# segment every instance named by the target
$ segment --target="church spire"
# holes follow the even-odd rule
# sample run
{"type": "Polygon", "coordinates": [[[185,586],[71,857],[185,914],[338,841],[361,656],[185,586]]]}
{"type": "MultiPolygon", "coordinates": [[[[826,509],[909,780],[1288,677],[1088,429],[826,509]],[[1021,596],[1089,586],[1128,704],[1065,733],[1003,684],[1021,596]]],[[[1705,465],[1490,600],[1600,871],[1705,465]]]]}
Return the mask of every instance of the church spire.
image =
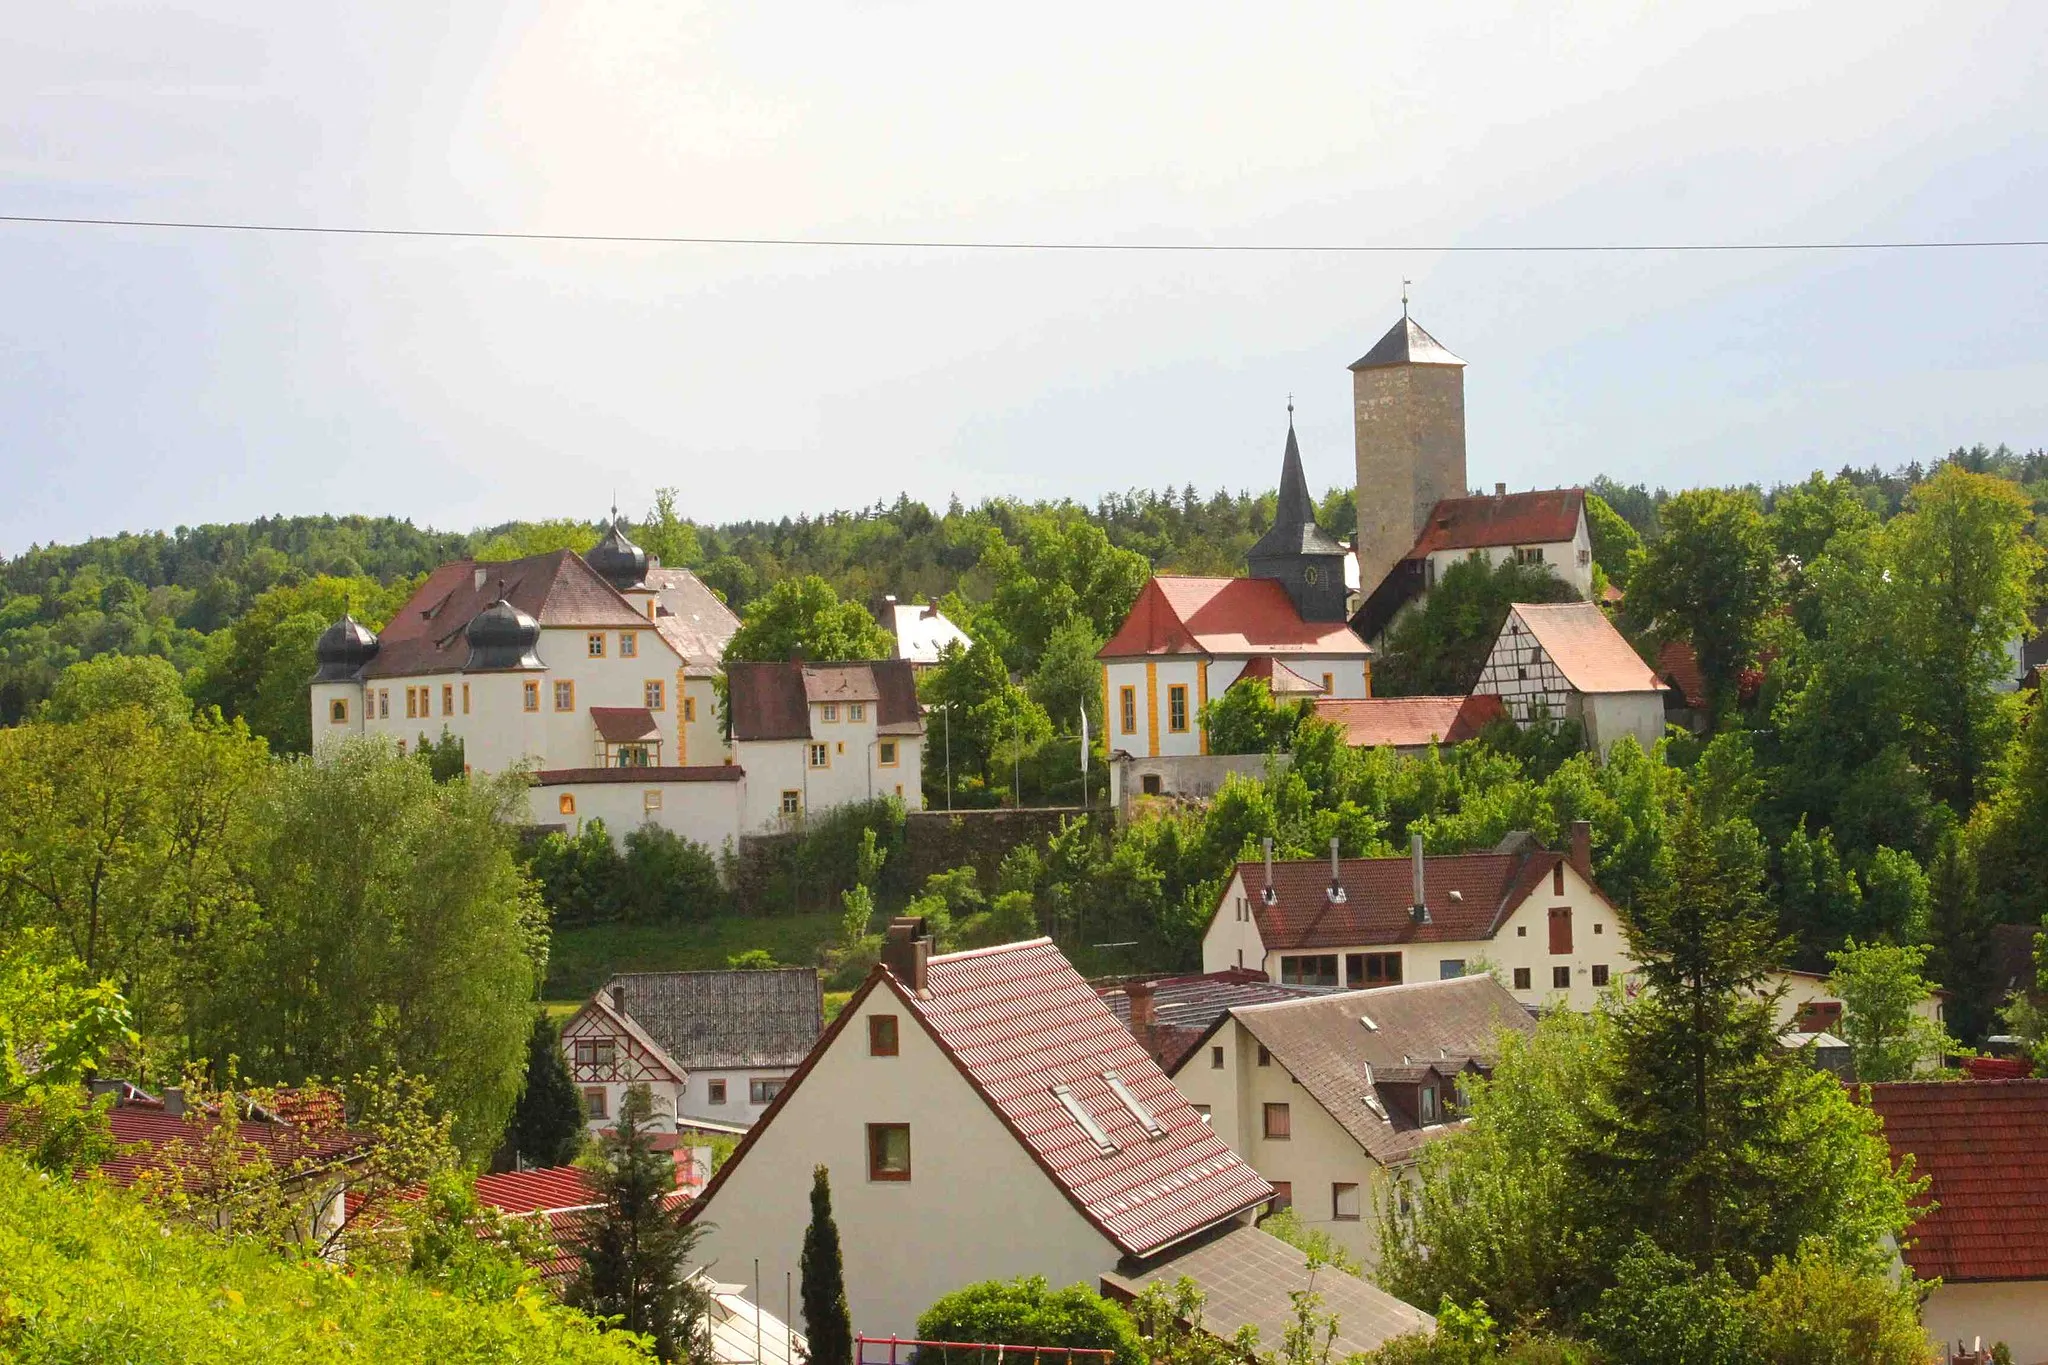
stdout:
{"type": "Polygon", "coordinates": [[[1306,621],[1342,619],[1345,593],[1343,562],[1346,550],[1318,525],[1293,422],[1290,399],[1289,421],[1273,524],[1248,553],[1250,576],[1281,580],[1306,621]]]}

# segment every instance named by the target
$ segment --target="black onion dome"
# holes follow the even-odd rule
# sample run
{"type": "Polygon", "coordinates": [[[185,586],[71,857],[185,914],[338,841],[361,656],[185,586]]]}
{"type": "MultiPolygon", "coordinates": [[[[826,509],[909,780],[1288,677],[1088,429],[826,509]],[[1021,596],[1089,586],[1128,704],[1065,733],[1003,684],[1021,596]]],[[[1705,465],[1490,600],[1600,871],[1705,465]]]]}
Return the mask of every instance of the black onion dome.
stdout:
{"type": "Polygon", "coordinates": [[[464,629],[469,649],[466,671],[533,669],[544,667],[535,652],[541,629],[537,621],[501,597],[493,605],[476,615],[464,629]]]}
{"type": "Polygon", "coordinates": [[[317,669],[313,682],[353,682],[360,669],[374,657],[379,649],[378,636],[346,613],[343,617],[325,630],[315,643],[317,669]]]}
{"type": "Polygon", "coordinates": [[[583,556],[587,564],[616,589],[623,592],[643,585],[649,562],[646,552],[628,539],[623,528],[623,520],[615,517],[604,535],[590,551],[583,556]]]}

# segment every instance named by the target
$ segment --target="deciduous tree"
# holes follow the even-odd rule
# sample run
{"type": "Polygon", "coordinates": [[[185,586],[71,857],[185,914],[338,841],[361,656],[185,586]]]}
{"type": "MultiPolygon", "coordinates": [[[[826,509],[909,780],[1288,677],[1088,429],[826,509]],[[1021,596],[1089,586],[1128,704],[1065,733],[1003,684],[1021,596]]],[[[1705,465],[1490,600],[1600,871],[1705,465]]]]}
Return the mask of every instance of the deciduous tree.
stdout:
{"type": "Polygon", "coordinates": [[[1709,710],[1717,717],[1735,704],[1739,674],[1755,663],[1767,616],[1779,601],[1774,548],[1762,511],[1753,497],[1743,492],[1700,488],[1678,494],[1661,508],[1662,535],[1631,559],[1627,606],[1630,617],[1651,627],[1658,636],[1691,642],[1707,689],[1709,710]]]}
{"type": "Polygon", "coordinates": [[[745,608],[741,627],[728,643],[725,658],[770,662],[800,657],[821,662],[888,658],[893,645],[892,638],[858,602],[842,601],[824,579],[812,574],[780,580],[745,608]]]}

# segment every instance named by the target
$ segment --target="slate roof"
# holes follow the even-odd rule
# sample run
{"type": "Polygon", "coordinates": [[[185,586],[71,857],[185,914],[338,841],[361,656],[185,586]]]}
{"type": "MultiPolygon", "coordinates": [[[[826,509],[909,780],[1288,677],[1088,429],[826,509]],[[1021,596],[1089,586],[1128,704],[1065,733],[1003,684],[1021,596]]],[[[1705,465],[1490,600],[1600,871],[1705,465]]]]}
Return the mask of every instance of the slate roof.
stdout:
{"type": "Polygon", "coordinates": [[[735,740],[800,740],[812,738],[810,706],[815,702],[874,702],[878,733],[917,735],[923,732],[922,709],[917,699],[915,673],[907,659],[866,662],[832,663],[731,661],[726,667],[732,734],[735,740]]]}
{"type": "MultiPolygon", "coordinates": [[[[1331,993],[1337,988],[1276,984],[1255,968],[1231,968],[1216,972],[1153,979],[1148,983],[1153,990],[1155,1020],[1148,1048],[1163,1070],[1170,1074],[1234,1006],[1300,998],[1331,993]]],[[[1102,999],[1119,1021],[1130,1027],[1130,1005],[1125,983],[1098,988],[1102,999]]]]}
{"type": "Polygon", "coordinates": [[[1870,1085],[1869,1102],[1882,1121],[1894,1159],[1913,1155],[1917,1173],[1933,1177],[1923,1204],[1934,1204],[1909,1231],[1903,1258],[1918,1276],[1954,1282],[2048,1279],[2048,1079],[2016,1079],[1956,1082],[1899,1082],[1870,1085]]]}
{"type": "Polygon", "coordinates": [[[760,971],[629,973],[613,976],[600,993],[600,1002],[609,1006],[619,991],[619,1011],[641,1026],[683,1069],[796,1066],[808,1055],[822,1028],[822,1000],[816,968],[791,967],[760,971]]]}
{"type": "Polygon", "coordinates": [[[1296,435],[1290,418],[1283,458],[1283,467],[1276,502],[1276,513],[1272,525],[1247,554],[1250,560],[1307,555],[1342,556],[1346,549],[1320,528],[1316,520],[1314,503],[1308,491],[1296,435]]]}
{"type": "Polygon", "coordinates": [[[1341,859],[1339,869],[1347,900],[1333,905],[1328,898],[1329,866],[1327,860],[1287,860],[1274,862],[1275,904],[1263,902],[1264,864],[1256,861],[1237,864],[1263,942],[1269,950],[1464,941],[1490,938],[1515,909],[1545,881],[1567,856],[1512,837],[1494,852],[1425,857],[1425,898],[1430,922],[1418,924],[1411,919],[1412,873],[1410,858],[1341,859]]]}
{"type": "Polygon", "coordinates": [[[689,570],[654,566],[645,573],[644,584],[656,592],[658,604],[654,627],[685,661],[687,672],[701,677],[717,672],[727,644],[740,626],[740,618],[707,586],[689,570]]]}
{"type": "Polygon", "coordinates": [[[1489,693],[1464,696],[1435,696],[1353,699],[1320,698],[1314,703],[1316,718],[1345,727],[1347,744],[1356,747],[1421,748],[1433,743],[1451,745],[1476,737],[1490,722],[1507,717],[1503,699],[1489,693]]]}
{"type": "Polygon", "coordinates": [[[1443,550],[1532,546],[1573,541],[1583,514],[1585,489],[1573,488],[1440,499],[1407,556],[1413,560],[1443,550]]]}
{"type": "Polygon", "coordinates": [[[1508,628],[1518,619],[1576,691],[1589,694],[1665,691],[1665,686],[1596,604],[1580,602],[1536,604],[1512,603],[1508,628]]]}
{"type": "Polygon", "coordinates": [[[1352,371],[1408,364],[1423,364],[1463,366],[1465,362],[1451,353],[1418,324],[1405,315],[1363,356],[1348,367],[1352,371]]]}
{"type": "Polygon", "coordinates": [[[1372,650],[1343,622],[1305,622],[1283,585],[1274,579],[1159,575],[1148,582],[1114,637],[1097,653],[1100,660],[1174,654],[1370,657],[1372,650]]]}
{"type": "Polygon", "coordinates": [[[414,676],[463,670],[470,650],[464,633],[469,621],[503,597],[514,607],[535,619],[544,628],[649,628],[651,623],[572,551],[562,550],[510,561],[483,563],[461,561],[437,567],[379,633],[379,651],[360,671],[361,678],[414,676]],[[482,587],[475,582],[478,569],[485,571],[482,587]]]}
{"type": "Polygon", "coordinates": [[[1372,1352],[1393,1338],[1413,1332],[1434,1332],[1434,1317],[1390,1295],[1363,1278],[1327,1268],[1311,1277],[1305,1253],[1253,1226],[1231,1225],[1207,1234],[1141,1268],[1105,1273],[1101,1280],[1108,1295],[1127,1302],[1155,1284],[1169,1290],[1184,1276],[1202,1289],[1204,1329],[1227,1340],[1245,1325],[1256,1327],[1261,1351],[1277,1351],[1295,1320],[1293,1293],[1311,1289],[1321,1297],[1320,1312],[1334,1314],[1338,1323],[1330,1358],[1341,1359],[1372,1352]]]}
{"type": "Polygon", "coordinates": [[[1454,1123],[1420,1124],[1378,1095],[1383,1114],[1365,1103],[1374,1082],[1417,1081],[1432,1066],[1454,1075],[1468,1059],[1493,1057],[1501,1031],[1532,1033],[1536,1026],[1528,1011],[1488,973],[1232,1009],[1231,1014],[1376,1161],[1390,1165],[1411,1160],[1429,1140],[1458,1126],[1454,1123]]]}

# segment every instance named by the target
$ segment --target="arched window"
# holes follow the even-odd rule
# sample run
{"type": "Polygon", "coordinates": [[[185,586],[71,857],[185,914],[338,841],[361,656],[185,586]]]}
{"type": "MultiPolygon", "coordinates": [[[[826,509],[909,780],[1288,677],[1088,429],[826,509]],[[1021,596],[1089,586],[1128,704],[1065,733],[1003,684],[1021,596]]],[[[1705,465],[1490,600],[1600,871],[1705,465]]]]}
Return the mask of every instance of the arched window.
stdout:
{"type": "Polygon", "coordinates": [[[341,724],[346,723],[348,719],[348,705],[346,700],[337,698],[330,702],[330,723],[341,724]]]}
{"type": "Polygon", "coordinates": [[[575,796],[571,793],[563,793],[559,798],[558,804],[559,812],[564,815],[574,815],[576,811],[576,803],[575,796]]]}

